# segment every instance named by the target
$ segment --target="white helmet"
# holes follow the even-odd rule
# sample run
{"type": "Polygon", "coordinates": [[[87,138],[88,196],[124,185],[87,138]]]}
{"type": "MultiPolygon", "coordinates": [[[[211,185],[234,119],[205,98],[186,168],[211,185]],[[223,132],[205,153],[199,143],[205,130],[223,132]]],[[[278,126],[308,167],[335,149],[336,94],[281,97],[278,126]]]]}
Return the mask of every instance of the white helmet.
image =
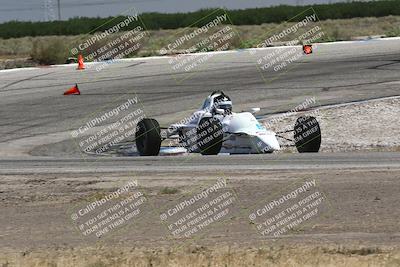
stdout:
{"type": "Polygon", "coordinates": [[[215,109],[222,109],[227,113],[233,112],[232,111],[232,102],[230,98],[221,91],[216,91],[211,94],[211,97],[214,97],[214,105],[215,109]]]}

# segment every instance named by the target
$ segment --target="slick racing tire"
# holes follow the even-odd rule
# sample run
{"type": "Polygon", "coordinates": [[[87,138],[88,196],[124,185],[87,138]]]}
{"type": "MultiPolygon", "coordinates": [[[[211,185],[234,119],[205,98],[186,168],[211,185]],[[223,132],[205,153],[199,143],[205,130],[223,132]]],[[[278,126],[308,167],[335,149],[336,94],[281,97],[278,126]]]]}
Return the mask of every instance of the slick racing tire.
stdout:
{"type": "Polygon", "coordinates": [[[197,129],[197,144],[201,154],[204,155],[217,155],[220,151],[222,147],[223,139],[223,128],[221,122],[216,118],[202,118],[199,123],[197,129]]]}
{"type": "Polygon", "coordinates": [[[161,141],[160,128],[159,124],[156,119],[144,118],[137,125],[137,129],[135,135],[136,142],[136,146],[138,151],[141,156],[156,156],[160,153],[161,141]]]}
{"type": "Polygon", "coordinates": [[[296,147],[299,153],[315,153],[319,151],[321,143],[321,132],[319,124],[315,117],[309,116],[299,117],[296,121],[294,129],[294,138],[296,147]]]}

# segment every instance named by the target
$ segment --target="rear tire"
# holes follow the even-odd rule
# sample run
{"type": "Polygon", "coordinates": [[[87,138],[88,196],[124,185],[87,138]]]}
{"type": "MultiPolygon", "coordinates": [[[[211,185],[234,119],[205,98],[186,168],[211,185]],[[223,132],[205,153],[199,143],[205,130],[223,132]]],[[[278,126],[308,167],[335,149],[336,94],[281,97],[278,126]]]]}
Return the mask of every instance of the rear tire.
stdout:
{"type": "Polygon", "coordinates": [[[321,143],[321,132],[319,124],[315,117],[309,116],[299,117],[296,121],[294,129],[294,138],[296,147],[299,153],[315,153],[319,151],[321,143]]]}
{"type": "Polygon", "coordinates": [[[160,127],[158,122],[154,119],[144,118],[137,125],[137,130],[135,134],[136,146],[138,151],[141,156],[156,156],[160,153],[161,142],[160,127]]]}
{"type": "Polygon", "coordinates": [[[220,151],[222,147],[223,139],[223,128],[221,122],[216,118],[202,118],[197,128],[197,142],[199,150],[202,155],[217,155],[220,151]]]}

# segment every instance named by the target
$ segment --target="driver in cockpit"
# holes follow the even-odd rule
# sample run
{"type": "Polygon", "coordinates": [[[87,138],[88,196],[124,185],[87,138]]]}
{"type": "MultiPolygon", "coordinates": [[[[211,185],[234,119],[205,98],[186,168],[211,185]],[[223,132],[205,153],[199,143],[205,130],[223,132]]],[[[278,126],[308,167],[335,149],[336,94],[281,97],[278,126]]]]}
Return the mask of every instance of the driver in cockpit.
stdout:
{"type": "Polygon", "coordinates": [[[222,91],[216,91],[211,94],[211,96],[218,95],[214,97],[214,101],[213,108],[211,112],[212,114],[216,114],[216,109],[220,109],[224,110],[224,114],[231,114],[232,112],[232,102],[229,96],[225,95],[222,91]]]}

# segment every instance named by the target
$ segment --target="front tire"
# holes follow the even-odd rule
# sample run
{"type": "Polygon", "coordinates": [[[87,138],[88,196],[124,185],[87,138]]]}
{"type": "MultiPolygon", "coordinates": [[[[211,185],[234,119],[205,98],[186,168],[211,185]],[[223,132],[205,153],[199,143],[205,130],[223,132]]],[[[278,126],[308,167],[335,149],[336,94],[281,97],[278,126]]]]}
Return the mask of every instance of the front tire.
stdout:
{"type": "Polygon", "coordinates": [[[294,132],[295,145],[299,153],[315,153],[319,152],[320,147],[321,143],[321,130],[318,122],[315,117],[309,116],[299,117],[295,123],[294,132]]]}
{"type": "Polygon", "coordinates": [[[222,147],[223,139],[223,128],[221,122],[216,118],[202,118],[197,128],[197,142],[199,150],[202,155],[217,155],[220,151],[222,147]]]}
{"type": "Polygon", "coordinates": [[[144,118],[137,125],[137,130],[135,134],[136,146],[138,151],[141,156],[156,156],[160,153],[161,141],[160,128],[159,124],[156,119],[144,118]]]}

